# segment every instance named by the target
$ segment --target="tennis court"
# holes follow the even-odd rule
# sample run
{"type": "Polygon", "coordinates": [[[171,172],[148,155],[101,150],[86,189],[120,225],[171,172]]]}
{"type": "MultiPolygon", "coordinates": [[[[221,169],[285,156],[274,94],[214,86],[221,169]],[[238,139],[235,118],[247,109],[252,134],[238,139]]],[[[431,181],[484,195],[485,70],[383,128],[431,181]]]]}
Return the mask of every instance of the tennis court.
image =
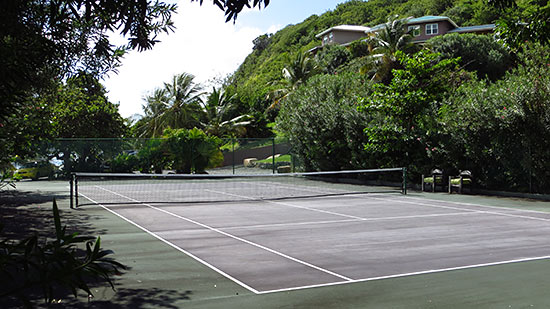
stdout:
{"type": "MultiPolygon", "coordinates": [[[[387,194],[377,193],[385,190],[346,191],[349,183],[334,184],[325,181],[310,195],[268,199],[257,196],[258,188],[274,188],[275,184],[262,181],[253,189],[239,177],[236,185],[218,185],[219,179],[211,181],[211,186],[189,188],[189,192],[205,191],[209,197],[193,197],[197,202],[186,200],[177,203],[172,195],[168,197],[169,202],[155,203],[146,199],[152,194],[167,195],[171,192],[186,190],[161,183],[134,184],[127,181],[118,182],[100,181],[81,184],[78,190],[82,205],[89,203],[99,205],[179,251],[193,258],[254,293],[260,294],[389,278],[550,258],[550,213],[456,202],[432,200],[395,193],[387,194]],[[210,201],[212,195],[220,196],[220,201],[210,201]],[[317,196],[324,192],[329,196],[317,196]]],[[[303,185],[285,183],[279,186],[287,192],[292,188],[311,194],[313,189],[304,189],[303,185]]]]}

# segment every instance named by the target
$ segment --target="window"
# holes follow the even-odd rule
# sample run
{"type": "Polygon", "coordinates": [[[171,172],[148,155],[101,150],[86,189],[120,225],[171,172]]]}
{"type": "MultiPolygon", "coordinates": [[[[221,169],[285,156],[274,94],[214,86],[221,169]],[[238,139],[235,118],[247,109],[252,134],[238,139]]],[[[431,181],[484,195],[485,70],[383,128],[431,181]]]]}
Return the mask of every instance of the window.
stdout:
{"type": "Polygon", "coordinates": [[[408,31],[412,36],[416,37],[420,35],[420,25],[415,25],[413,26],[408,26],[408,31]]]}
{"type": "Polygon", "coordinates": [[[435,24],[426,24],[426,35],[433,35],[438,34],[438,25],[437,23],[435,24]]]}
{"type": "Polygon", "coordinates": [[[332,42],[333,40],[333,38],[334,36],[332,32],[329,34],[329,41],[332,42]]]}

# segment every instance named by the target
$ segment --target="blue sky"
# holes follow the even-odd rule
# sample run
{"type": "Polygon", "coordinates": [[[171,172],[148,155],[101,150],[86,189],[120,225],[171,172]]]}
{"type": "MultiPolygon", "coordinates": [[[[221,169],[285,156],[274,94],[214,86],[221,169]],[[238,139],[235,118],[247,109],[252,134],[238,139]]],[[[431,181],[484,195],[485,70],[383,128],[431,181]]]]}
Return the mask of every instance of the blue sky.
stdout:
{"type": "Polygon", "coordinates": [[[291,24],[297,24],[313,14],[320,15],[326,12],[326,11],[335,9],[337,5],[347,1],[343,0],[272,0],[266,9],[260,11],[256,9],[257,14],[246,13],[238,17],[237,23],[240,24],[255,25],[266,30],[275,24],[280,24],[284,26],[291,24]]]}
{"type": "Polygon", "coordinates": [[[196,76],[195,81],[204,85],[209,91],[213,84],[211,80],[224,77],[235,71],[252,50],[252,40],[265,33],[274,33],[289,24],[297,24],[313,14],[319,15],[336,8],[337,4],[345,2],[344,0],[272,0],[267,8],[260,10],[256,9],[242,11],[235,24],[231,22],[225,23],[223,12],[213,5],[211,0],[205,0],[202,6],[189,0],[179,0],[178,5],[178,14],[173,17],[177,30],[169,35],[159,35],[161,42],[148,51],[140,53],[132,52],[126,55],[118,74],[111,74],[104,82],[111,102],[118,103],[121,116],[127,117],[137,113],[142,113],[143,97],[170,80],[173,75],[186,72],[196,76]]]}

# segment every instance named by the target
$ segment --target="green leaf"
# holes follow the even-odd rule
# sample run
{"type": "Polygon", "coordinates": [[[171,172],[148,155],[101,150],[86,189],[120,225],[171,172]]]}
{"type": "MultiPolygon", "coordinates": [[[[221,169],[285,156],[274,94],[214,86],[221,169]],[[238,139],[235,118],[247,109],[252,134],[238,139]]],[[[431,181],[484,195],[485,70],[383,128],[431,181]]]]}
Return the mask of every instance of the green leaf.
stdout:
{"type": "Polygon", "coordinates": [[[63,237],[63,230],[61,226],[60,216],[56,200],[54,197],[53,202],[53,208],[52,206],[53,211],[55,228],[57,239],[57,240],[61,241],[63,237]]]}

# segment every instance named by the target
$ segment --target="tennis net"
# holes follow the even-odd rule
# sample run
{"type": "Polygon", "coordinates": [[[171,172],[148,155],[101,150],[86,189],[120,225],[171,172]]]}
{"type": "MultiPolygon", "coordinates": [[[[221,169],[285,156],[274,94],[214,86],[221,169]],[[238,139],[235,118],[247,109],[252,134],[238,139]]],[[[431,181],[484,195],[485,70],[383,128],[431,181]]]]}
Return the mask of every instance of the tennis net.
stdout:
{"type": "Polygon", "coordinates": [[[92,204],[103,204],[182,203],[217,202],[259,200],[267,200],[353,194],[398,192],[406,194],[406,168],[387,168],[379,169],[295,173],[250,175],[150,174],[81,173],[73,173],[71,179],[71,207],[92,204]]]}

